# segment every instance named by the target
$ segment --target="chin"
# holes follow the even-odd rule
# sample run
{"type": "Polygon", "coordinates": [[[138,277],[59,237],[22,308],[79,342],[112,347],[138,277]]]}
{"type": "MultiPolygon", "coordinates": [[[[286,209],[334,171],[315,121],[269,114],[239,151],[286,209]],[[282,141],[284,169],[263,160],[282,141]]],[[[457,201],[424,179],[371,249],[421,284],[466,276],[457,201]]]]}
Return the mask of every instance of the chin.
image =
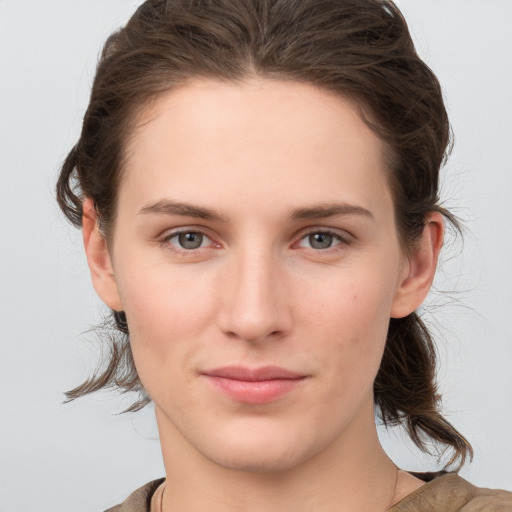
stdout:
{"type": "Polygon", "coordinates": [[[298,438],[302,436],[290,435],[289,431],[278,433],[265,432],[263,428],[263,432],[256,434],[248,432],[244,434],[232,435],[224,439],[219,439],[213,444],[203,447],[202,454],[212,462],[224,468],[240,472],[263,473],[275,473],[289,471],[299,466],[323,448],[310,440],[298,438]]]}
{"type": "Polygon", "coordinates": [[[296,454],[282,452],[278,453],[271,453],[260,450],[256,453],[246,450],[242,453],[235,451],[232,453],[214,454],[210,454],[210,461],[226,469],[239,472],[267,474],[268,473],[279,473],[291,470],[298,466],[302,462],[296,454]]]}

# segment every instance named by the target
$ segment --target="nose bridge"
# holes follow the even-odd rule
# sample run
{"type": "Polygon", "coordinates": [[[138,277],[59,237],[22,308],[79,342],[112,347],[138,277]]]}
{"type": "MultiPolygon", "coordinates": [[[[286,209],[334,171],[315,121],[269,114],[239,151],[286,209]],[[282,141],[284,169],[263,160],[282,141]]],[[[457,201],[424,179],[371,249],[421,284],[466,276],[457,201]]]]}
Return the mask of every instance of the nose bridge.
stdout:
{"type": "Polygon", "coordinates": [[[280,262],[269,246],[252,244],[248,247],[241,247],[234,251],[227,266],[225,276],[226,293],[224,297],[221,315],[221,328],[226,332],[248,341],[260,341],[271,335],[285,334],[290,327],[291,318],[283,287],[284,283],[284,270],[280,266],[280,262]]]}

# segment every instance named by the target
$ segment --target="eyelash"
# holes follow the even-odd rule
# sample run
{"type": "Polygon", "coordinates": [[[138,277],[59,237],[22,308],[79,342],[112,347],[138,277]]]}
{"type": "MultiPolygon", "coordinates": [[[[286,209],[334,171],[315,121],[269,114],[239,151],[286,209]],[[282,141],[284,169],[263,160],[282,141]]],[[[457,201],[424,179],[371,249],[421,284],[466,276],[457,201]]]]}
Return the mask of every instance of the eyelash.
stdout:
{"type": "MultiPolygon", "coordinates": [[[[188,256],[196,255],[200,249],[204,249],[209,247],[199,247],[195,249],[183,249],[171,243],[171,241],[183,234],[193,234],[200,235],[213,242],[211,238],[205,233],[199,229],[181,229],[165,235],[160,241],[160,245],[177,254],[188,256]]],[[[341,250],[350,244],[350,240],[343,236],[338,232],[323,228],[313,228],[301,235],[298,242],[298,243],[293,244],[301,246],[300,243],[309,236],[317,234],[332,236],[338,243],[325,249],[316,249],[308,247],[316,253],[323,254],[330,254],[341,250]]]]}
{"type": "Polygon", "coordinates": [[[171,240],[178,237],[183,234],[193,234],[200,235],[207,239],[211,241],[211,237],[202,231],[198,229],[197,230],[188,228],[190,229],[180,229],[164,236],[160,241],[160,245],[164,247],[174,253],[185,256],[191,256],[196,255],[199,250],[205,247],[200,247],[196,249],[189,249],[179,248],[178,246],[171,243],[171,240]]]}
{"type": "Polygon", "coordinates": [[[332,237],[339,242],[332,246],[325,249],[315,249],[310,247],[311,250],[315,251],[315,253],[326,254],[331,254],[339,251],[346,247],[350,242],[347,238],[343,236],[338,232],[332,230],[326,229],[313,228],[302,235],[299,240],[299,244],[305,239],[310,236],[316,234],[327,235],[332,237]]]}

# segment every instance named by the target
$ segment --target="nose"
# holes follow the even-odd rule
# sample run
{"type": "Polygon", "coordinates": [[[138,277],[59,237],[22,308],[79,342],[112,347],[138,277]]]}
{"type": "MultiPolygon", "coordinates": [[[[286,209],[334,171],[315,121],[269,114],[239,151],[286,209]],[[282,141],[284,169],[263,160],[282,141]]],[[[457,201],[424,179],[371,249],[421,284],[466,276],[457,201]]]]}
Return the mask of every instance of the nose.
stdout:
{"type": "Polygon", "coordinates": [[[231,337],[235,337],[250,342],[260,342],[270,338],[277,339],[282,337],[289,333],[292,325],[292,319],[289,294],[285,285],[285,273],[269,250],[265,251],[261,249],[257,250],[253,247],[238,255],[232,257],[230,262],[225,268],[221,285],[220,308],[218,315],[218,324],[222,331],[231,337]]]}

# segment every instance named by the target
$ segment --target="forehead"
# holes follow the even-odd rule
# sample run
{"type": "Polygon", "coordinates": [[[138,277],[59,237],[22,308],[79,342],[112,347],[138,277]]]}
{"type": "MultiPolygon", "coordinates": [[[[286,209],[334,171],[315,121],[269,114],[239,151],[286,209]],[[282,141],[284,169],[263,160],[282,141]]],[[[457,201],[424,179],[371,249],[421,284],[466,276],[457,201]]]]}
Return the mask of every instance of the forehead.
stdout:
{"type": "MultiPolygon", "coordinates": [[[[179,200],[200,200],[205,203],[247,193],[245,199],[261,210],[269,201],[313,203],[344,200],[370,209],[382,193],[389,197],[384,160],[384,144],[362,120],[354,103],[338,95],[305,83],[265,79],[252,79],[242,83],[210,81],[195,81],[167,92],[139,113],[126,152],[123,183],[120,192],[120,199],[129,194],[131,200],[142,200],[143,195],[152,197],[146,199],[157,200],[159,195],[180,195],[179,200]]],[[[289,207],[303,206],[289,203],[289,207]]]]}
{"type": "Polygon", "coordinates": [[[252,142],[276,142],[275,136],[284,136],[282,141],[296,142],[302,138],[308,140],[307,149],[313,149],[310,144],[321,144],[338,143],[336,131],[344,130],[343,137],[351,136],[351,144],[363,142],[367,153],[368,147],[367,142],[374,142],[375,148],[382,145],[375,134],[363,123],[355,102],[341,95],[318,87],[308,83],[264,78],[252,78],[239,82],[208,80],[194,80],[164,93],[138,111],[128,147],[145,135],[164,129],[168,131],[172,122],[175,135],[200,134],[212,141],[223,138],[226,133],[240,137],[248,134],[252,142]]]}

